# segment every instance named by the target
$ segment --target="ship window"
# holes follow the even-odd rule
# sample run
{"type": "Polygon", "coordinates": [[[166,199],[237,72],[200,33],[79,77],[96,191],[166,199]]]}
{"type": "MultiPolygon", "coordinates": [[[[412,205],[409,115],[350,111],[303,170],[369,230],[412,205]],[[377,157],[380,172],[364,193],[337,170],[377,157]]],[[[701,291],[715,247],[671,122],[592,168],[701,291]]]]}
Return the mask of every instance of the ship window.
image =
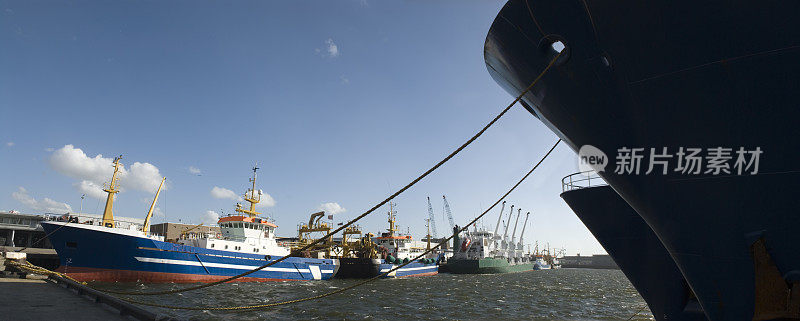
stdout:
{"type": "Polygon", "coordinates": [[[212,248],[214,248],[215,244],[212,243],[210,246],[212,248]]]}
{"type": "Polygon", "coordinates": [[[228,249],[228,245],[224,245],[226,246],[223,248],[228,249]]]}
{"type": "Polygon", "coordinates": [[[67,248],[76,249],[77,249],[78,245],[78,243],[76,242],[69,242],[69,241],[65,244],[67,248]]]}

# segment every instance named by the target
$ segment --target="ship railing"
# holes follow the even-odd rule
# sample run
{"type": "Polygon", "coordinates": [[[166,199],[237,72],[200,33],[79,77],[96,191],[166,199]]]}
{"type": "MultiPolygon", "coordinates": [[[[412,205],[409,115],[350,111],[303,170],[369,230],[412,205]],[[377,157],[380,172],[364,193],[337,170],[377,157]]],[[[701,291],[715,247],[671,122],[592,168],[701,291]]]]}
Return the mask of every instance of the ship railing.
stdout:
{"type": "Polygon", "coordinates": [[[601,186],[606,186],[608,185],[603,178],[598,175],[595,171],[582,171],[565,176],[562,180],[562,192],[585,188],[601,186]]]}

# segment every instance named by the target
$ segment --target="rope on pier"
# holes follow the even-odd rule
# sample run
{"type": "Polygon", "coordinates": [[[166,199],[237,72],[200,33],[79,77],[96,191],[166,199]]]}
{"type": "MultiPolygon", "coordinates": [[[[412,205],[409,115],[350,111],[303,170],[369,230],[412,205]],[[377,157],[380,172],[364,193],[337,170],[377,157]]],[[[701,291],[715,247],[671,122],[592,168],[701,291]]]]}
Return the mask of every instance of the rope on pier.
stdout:
{"type": "Polygon", "coordinates": [[[61,277],[72,281],[81,284],[86,285],[86,283],[78,281],[65,274],[53,271],[47,269],[27,262],[21,263],[14,261],[10,260],[5,263],[18,269],[29,273],[43,275],[52,275],[61,277]]]}
{"type": "Polygon", "coordinates": [[[526,88],[505,108],[495,117],[479,131],[468,140],[432,167],[400,189],[362,214],[336,229],[287,255],[249,271],[217,281],[205,284],[180,289],[149,292],[133,292],[115,291],[104,289],[95,289],[107,293],[122,295],[159,295],[172,294],[201,289],[232,281],[251,274],[285,260],[289,257],[298,255],[304,251],[329,238],[360,220],[387,203],[411,187],[437,169],[455,156],[478,138],[495,123],[509,110],[526,94],[527,94],[550,69],[561,55],[563,52],[559,52],[533,81],[530,85],[526,88]]]}
{"type": "Polygon", "coordinates": [[[533,172],[551,153],[561,141],[560,138],[541,159],[515,184],[512,187],[487,209],[445,240],[441,241],[435,246],[412,259],[385,272],[372,278],[356,283],[352,285],[318,295],[297,299],[265,304],[245,306],[227,307],[198,307],[176,306],[146,302],[125,298],[118,298],[127,302],[137,304],[154,307],[184,310],[204,310],[227,311],[243,311],[261,309],[291,304],[320,299],[352,289],[369,283],[386,276],[395,271],[421,258],[447,243],[460,233],[465,231],[472,225],[489,212],[501,202],[525,180],[530,176],[533,172]]]}

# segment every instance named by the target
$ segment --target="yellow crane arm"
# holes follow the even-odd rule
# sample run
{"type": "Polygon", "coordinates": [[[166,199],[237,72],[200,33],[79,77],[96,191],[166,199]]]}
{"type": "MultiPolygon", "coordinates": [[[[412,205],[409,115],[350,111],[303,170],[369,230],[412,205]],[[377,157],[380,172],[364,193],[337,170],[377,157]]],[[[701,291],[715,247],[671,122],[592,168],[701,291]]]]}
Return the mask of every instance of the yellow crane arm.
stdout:
{"type": "Polygon", "coordinates": [[[143,233],[148,234],[149,233],[150,223],[151,218],[157,201],[164,183],[166,177],[163,177],[161,182],[159,188],[158,188],[154,199],[150,207],[144,222],[143,229],[143,233]]]}

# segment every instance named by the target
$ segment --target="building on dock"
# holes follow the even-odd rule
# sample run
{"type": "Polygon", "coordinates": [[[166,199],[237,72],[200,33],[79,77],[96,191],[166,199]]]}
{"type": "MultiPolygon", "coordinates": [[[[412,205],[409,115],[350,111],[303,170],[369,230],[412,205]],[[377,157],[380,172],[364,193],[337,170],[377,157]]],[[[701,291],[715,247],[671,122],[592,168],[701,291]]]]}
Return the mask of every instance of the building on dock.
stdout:
{"type": "Polygon", "coordinates": [[[152,234],[164,236],[165,241],[169,242],[173,242],[181,238],[181,236],[192,238],[210,234],[217,235],[215,234],[220,234],[221,230],[218,226],[213,226],[197,225],[177,223],[161,223],[151,225],[150,230],[152,234]]]}
{"type": "Polygon", "coordinates": [[[614,261],[609,255],[598,255],[582,256],[579,254],[575,256],[565,256],[559,259],[561,263],[563,268],[584,268],[607,269],[619,269],[618,265],[614,261]]]}
{"type": "Polygon", "coordinates": [[[44,238],[45,234],[39,222],[48,218],[44,215],[24,214],[13,211],[7,212],[0,212],[0,246],[19,247],[53,248],[46,238],[44,238]]]}

